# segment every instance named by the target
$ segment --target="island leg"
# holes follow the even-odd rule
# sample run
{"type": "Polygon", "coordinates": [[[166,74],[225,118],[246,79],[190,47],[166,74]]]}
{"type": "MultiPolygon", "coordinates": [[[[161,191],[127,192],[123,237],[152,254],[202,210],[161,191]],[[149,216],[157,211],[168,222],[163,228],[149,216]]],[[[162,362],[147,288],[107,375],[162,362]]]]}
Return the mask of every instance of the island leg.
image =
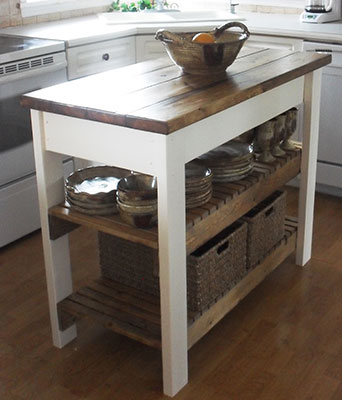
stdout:
{"type": "Polygon", "coordinates": [[[47,285],[50,315],[53,341],[55,346],[61,348],[76,337],[76,326],[72,325],[64,331],[60,331],[57,307],[58,302],[70,295],[72,292],[72,281],[70,261],[68,235],[65,235],[55,240],[50,240],[48,217],[48,209],[52,206],[62,202],[64,198],[64,179],[62,159],[62,155],[46,151],[44,140],[45,135],[44,114],[38,111],[32,110],[31,115],[35,156],[41,224],[47,285]]]}
{"type": "Polygon", "coordinates": [[[313,223],[316,176],[319,129],[320,96],[321,86],[321,69],[305,75],[304,100],[304,118],[303,141],[299,201],[298,230],[297,237],[296,261],[297,265],[304,266],[311,258],[312,245],[313,223]]]}
{"type": "Polygon", "coordinates": [[[161,304],[162,342],[163,376],[164,393],[169,396],[173,396],[188,382],[187,345],[187,319],[186,284],[186,246],[185,223],[185,182],[184,161],[182,157],[182,146],[178,146],[170,137],[165,136],[159,155],[160,164],[158,168],[158,219],[160,274],[161,304]]]}

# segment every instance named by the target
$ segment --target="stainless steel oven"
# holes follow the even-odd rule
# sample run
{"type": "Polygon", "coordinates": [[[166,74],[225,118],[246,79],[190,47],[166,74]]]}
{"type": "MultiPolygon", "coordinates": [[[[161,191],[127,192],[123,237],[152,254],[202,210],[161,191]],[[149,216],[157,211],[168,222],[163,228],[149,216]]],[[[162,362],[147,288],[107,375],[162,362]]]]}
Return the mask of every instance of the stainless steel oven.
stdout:
{"type": "Polygon", "coordinates": [[[5,245],[35,230],[40,227],[31,128],[29,110],[20,107],[20,96],[25,93],[61,82],[66,81],[66,59],[63,42],[1,35],[0,40],[0,228],[0,247],[5,245]]]}

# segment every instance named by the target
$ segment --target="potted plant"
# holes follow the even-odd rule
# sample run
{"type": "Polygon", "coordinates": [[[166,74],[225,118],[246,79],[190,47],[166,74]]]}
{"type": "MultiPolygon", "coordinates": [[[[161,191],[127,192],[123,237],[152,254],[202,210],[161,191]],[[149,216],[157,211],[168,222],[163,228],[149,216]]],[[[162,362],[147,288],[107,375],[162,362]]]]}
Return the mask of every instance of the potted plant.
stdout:
{"type": "MultiPolygon", "coordinates": [[[[120,0],[115,0],[111,5],[109,11],[133,12],[137,12],[141,11],[152,10],[156,8],[156,4],[155,4],[154,0],[139,0],[135,2],[128,2],[130,3],[122,2],[121,4],[120,0]]],[[[167,7],[168,5],[166,0],[164,2],[164,6],[167,7]]]]}

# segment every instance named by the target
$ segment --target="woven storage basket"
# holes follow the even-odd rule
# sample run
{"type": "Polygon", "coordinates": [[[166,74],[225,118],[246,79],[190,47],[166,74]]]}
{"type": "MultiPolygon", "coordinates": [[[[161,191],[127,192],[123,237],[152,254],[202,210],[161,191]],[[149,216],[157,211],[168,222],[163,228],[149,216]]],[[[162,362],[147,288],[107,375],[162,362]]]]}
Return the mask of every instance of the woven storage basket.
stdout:
{"type": "Polygon", "coordinates": [[[247,251],[247,269],[253,268],[257,263],[263,259],[266,255],[277,243],[283,239],[284,235],[284,226],[286,206],[286,192],[282,191],[277,191],[260,203],[246,214],[241,220],[248,222],[247,251]]]}
{"type": "MultiPolygon", "coordinates": [[[[239,221],[225,229],[190,255],[187,259],[187,292],[188,308],[193,311],[202,311],[238,283],[246,273],[247,225],[244,221],[239,221]]],[[[99,243],[100,265],[102,276],[124,284],[131,287],[137,288],[146,293],[159,296],[159,268],[157,251],[142,245],[134,243],[103,233],[99,232],[99,243]]]]}

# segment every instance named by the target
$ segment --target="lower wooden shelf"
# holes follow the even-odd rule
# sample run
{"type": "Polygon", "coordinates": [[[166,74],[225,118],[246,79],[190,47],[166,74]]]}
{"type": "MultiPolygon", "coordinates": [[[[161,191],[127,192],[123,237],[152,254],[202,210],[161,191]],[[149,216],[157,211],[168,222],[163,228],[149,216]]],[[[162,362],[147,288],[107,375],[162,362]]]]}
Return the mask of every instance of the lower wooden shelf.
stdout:
{"type": "MultiPolygon", "coordinates": [[[[144,293],[138,290],[115,282],[108,279],[100,278],[61,301],[58,305],[60,328],[64,330],[79,318],[88,317],[98,322],[119,334],[123,335],[155,348],[161,348],[160,305],[158,298],[144,293]]],[[[294,218],[287,217],[285,223],[285,235],[282,241],[268,253],[264,259],[252,270],[231,290],[208,309],[200,314],[188,312],[188,347],[190,348],[245,297],[255,287],[271,272],[287,258],[295,249],[297,224],[294,218]]]]}

